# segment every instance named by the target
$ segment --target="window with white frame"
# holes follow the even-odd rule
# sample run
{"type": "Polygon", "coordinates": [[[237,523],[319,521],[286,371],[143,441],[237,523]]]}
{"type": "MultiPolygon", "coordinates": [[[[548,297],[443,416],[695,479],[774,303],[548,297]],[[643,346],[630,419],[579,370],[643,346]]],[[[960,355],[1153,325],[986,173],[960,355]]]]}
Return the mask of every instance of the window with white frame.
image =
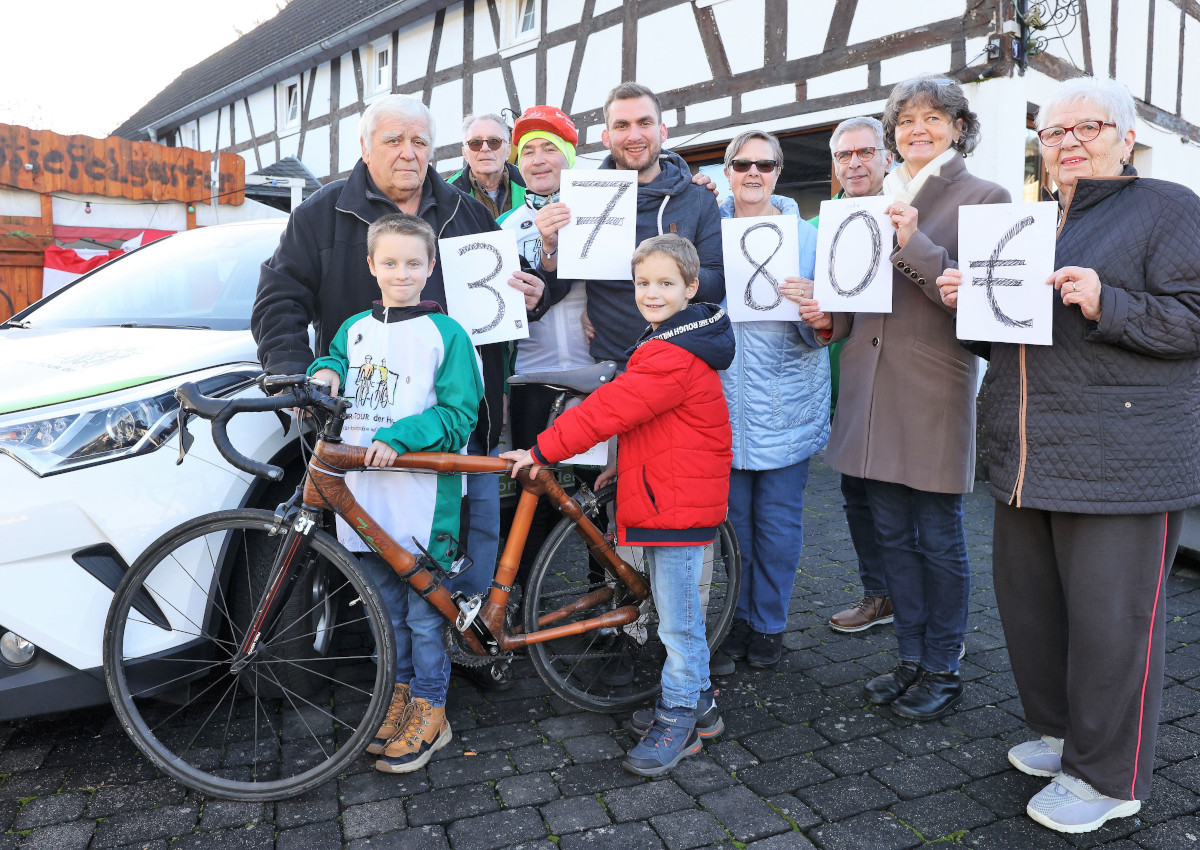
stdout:
{"type": "Polygon", "coordinates": [[[299,128],[301,116],[301,85],[299,80],[284,85],[281,94],[281,111],[280,130],[295,130],[299,128]]]}
{"type": "Polygon", "coordinates": [[[386,37],[372,44],[368,52],[369,68],[367,83],[367,91],[371,94],[390,92],[392,85],[392,71],[393,59],[390,37],[386,37]]]}
{"type": "Polygon", "coordinates": [[[518,39],[537,33],[537,0],[519,0],[518,5],[515,35],[518,39]]]}
{"type": "Polygon", "coordinates": [[[200,150],[199,145],[198,128],[194,123],[187,127],[184,134],[185,140],[185,146],[194,150],[200,150]]]}
{"type": "Polygon", "coordinates": [[[499,52],[504,59],[536,48],[540,39],[540,20],[541,0],[505,0],[506,17],[504,31],[504,41],[499,52]]]}

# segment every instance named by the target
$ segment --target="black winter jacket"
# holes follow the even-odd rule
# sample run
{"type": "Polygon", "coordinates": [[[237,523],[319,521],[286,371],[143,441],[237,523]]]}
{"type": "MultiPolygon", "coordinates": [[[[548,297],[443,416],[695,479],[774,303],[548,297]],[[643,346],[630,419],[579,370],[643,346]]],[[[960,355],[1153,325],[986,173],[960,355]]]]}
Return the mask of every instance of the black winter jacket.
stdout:
{"type": "MultiPolygon", "coordinates": [[[[264,369],[271,374],[303,374],[316,357],[328,355],[329,342],[347,318],[368,308],[379,296],[379,288],[366,263],[366,238],[369,225],[385,214],[398,212],[397,206],[375,187],[361,159],[346,179],[327,184],[293,212],[274,256],[263,265],[250,324],[264,369]],[[308,324],[315,325],[317,352],[309,348],[308,324]]],[[[455,189],[431,169],[427,173],[418,212],[441,239],[500,229],[481,203],[455,189]]],[[[504,357],[500,343],[477,347],[482,360],[485,390],[475,434],[491,448],[498,444],[501,429],[504,357]]],[[[447,308],[440,256],[421,297],[447,308]]],[[[530,319],[535,319],[570,288],[555,283],[553,294],[550,287],[530,319]]]]}
{"type": "Polygon", "coordinates": [[[1053,335],[1051,346],[993,344],[986,378],[984,419],[989,442],[991,491],[996,498],[1020,507],[1094,514],[1141,514],[1178,510],[1200,504],[1200,197],[1176,183],[1139,177],[1130,165],[1119,178],[1079,180],[1056,242],[1055,267],[1078,266],[1095,269],[1101,282],[1101,317],[1097,323],[1085,319],[1077,306],[1065,307],[1056,293],[1053,303],[1053,335]]]}

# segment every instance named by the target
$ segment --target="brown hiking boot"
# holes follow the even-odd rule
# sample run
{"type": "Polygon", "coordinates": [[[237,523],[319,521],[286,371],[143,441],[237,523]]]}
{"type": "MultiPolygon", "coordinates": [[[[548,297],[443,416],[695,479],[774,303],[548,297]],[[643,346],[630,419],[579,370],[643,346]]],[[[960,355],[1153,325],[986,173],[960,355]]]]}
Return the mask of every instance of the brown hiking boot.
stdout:
{"type": "Polygon", "coordinates": [[[428,763],[433,752],[446,745],[452,738],[452,731],[446,718],[444,706],[433,706],[427,700],[418,697],[412,699],[405,712],[401,729],[389,742],[375,766],[378,771],[394,773],[405,773],[414,771],[428,763]]]}
{"type": "Polygon", "coordinates": [[[372,742],[367,746],[366,751],[371,754],[377,755],[383,752],[390,740],[401,731],[404,713],[412,698],[409,685],[397,682],[394,687],[394,693],[383,723],[372,742]]]}
{"type": "Polygon", "coordinates": [[[890,598],[885,596],[864,596],[852,607],[835,614],[829,621],[830,628],[836,631],[846,633],[861,632],[874,626],[893,623],[893,612],[890,598]]]}

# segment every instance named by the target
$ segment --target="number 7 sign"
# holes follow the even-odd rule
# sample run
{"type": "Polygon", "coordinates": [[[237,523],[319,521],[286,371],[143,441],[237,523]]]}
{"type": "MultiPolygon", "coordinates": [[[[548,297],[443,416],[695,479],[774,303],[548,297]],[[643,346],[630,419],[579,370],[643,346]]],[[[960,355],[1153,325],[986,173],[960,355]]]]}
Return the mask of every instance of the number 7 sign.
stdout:
{"type": "Polygon", "coordinates": [[[465,328],[476,345],[528,337],[528,326],[523,293],[507,284],[513,272],[520,269],[515,233],[511,230],[500,230],[439,240],[439,253],[442,264],[448,314],[465,328]]]}
{"type": "Polygon", "coordinates": [[[632,171],[572,169],[561,172],[561,201],[570,209],[571,221],[560,231],[558,273],[562,278],[604,280],[632,280],[631,259],[636,243],[637,185],[637,172],[632,171]]]}

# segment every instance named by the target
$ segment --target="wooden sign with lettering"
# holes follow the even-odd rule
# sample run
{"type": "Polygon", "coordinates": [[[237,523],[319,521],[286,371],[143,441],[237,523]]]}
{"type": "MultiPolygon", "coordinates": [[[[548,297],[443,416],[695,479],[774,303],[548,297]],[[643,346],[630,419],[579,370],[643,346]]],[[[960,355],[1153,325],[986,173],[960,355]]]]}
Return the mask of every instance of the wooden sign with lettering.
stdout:
{"type": "MultiPolygon", "coordinates": [[[[51,132],[0,123],[0,183],[6,188],[16,188],[45,194],[60,192],[144,200],[209,203],[213,194],[211,154],[184,148],[173,148],[151,142],[134,142],[118,137],[99,139],[80,135],[64,136],[51,132]]],[[[240,205],[244,200],[245,163],[237,154],[221,153],[219,159],[218,203],[240,205]]]]}

